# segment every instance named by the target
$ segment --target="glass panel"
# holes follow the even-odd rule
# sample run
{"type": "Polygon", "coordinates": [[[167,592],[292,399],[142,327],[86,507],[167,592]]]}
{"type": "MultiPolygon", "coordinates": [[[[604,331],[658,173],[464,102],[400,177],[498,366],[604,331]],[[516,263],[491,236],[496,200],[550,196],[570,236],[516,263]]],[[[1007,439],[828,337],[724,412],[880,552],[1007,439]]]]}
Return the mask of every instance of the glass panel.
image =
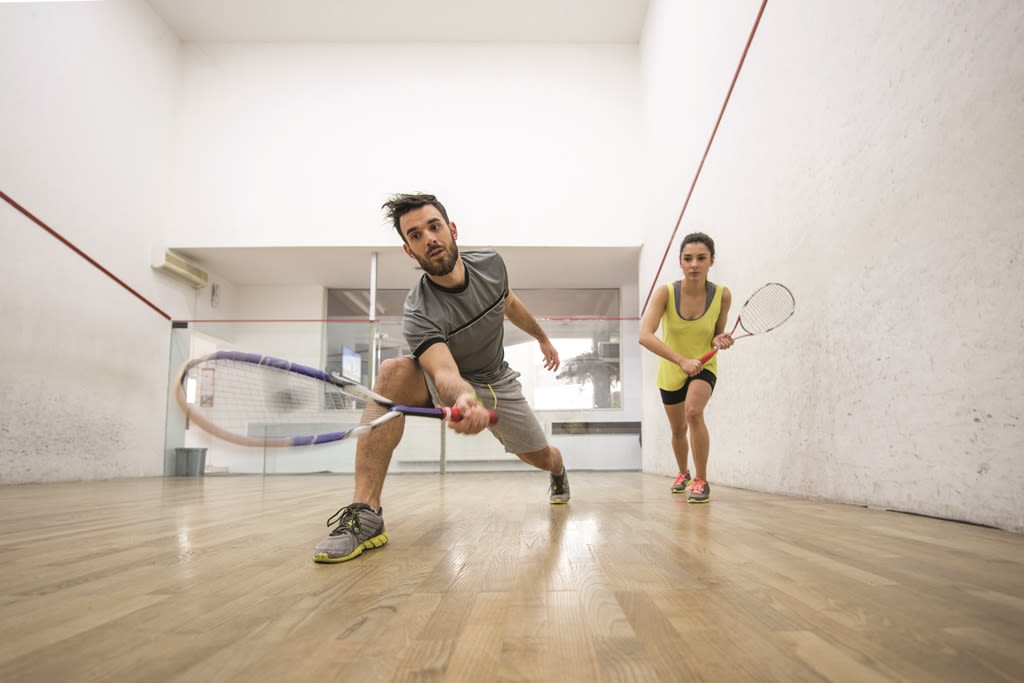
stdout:
{"type": "MultiPolygon", "coordinates": [[[[513,368],[520,372],[527,398],[537,410],[617,409],[622,407],[620,368],[619,290],[614,289],[525,289],[514,291],[542,325],[558,351],[562,365],[556,375],[545,370],[539,348],[534,339],[506,321],[504,333],[506,359],[513,368]]],[[[374,340],[379,344],[376,365],[382,360],[411,353],[402,337],[401,314],[407,290],[378,290],[376,306],[379,326],[376,339],[355,340],[344,338],[342,326],[328,326],[328,370],[341,372],[346,348],[365,359],[360,381],[370,385],[370,368],[364,364],[374,340]]],[[[369,317],[369,290],[328,290],[328,315],[331,319],[369,317]]]]}
{"type": "Polygon", "coordinates": [[[574,317],[617,318],[620,314],[620,295],[618,289],[513,289],[514,293],[519,297],[536,318],[574,317]]]}
{"type": "MultiPolygon", "coordinates": [[[[570,312],[568,294],[553,295],[549,302],[539,289],[521,293],[540,321],[561,355],[561,368],[555,374],[545,369],[537,342],[507,321],[505,326],[506,358],[519,374],[525,397],[537,411],[546,430],[553,421],[583,422],[636,421],[640,413],[640,348],[635,342],[639,321],[592,315],[567,316],[555,315],[570,312]]],[[[338,373],[371,387],[381,360],[410,354],[401,332],[401,316],[386,316],[373,323],[364,318],[350,320],[189,323],[186,329],[174,329],[171,363],[172,378],[186,358],[196,358],[224,348],[268,355],[338,373]]],[[[251,473],[354,472],[354,441],[299,448],[254,448],[231,445],[187,424],[175,401],[170,401],[167,426],[168,466],[173,474],[173,448],[208,448],[207,473],[251,473]]],[[[445,460],[464,468],[502,469],[518,467],[495,439],[442,439],[443,425],[432,419],[407,418],[404,436],[392,459],[391,472],[439,472],[445,460]]],[[[337,431],[357,425],[361,416],[361,405],[354,400],[330,405],[330,410],[310,429],[337,431]]],[[[601,290],[583,290],[586,313],[617,312],[617,299],[601,290]]],[[[203,400],[203,381],[189,387],[189,400],[203,400]]],[[[639,454],[621,450],[632,443],[616,446],[615,452],[639,459],[639,454]]],[[[385,299],[381,309],[394,310],[396,298],[385,299]]],[[[273,431],[284,425],[258,425],[273,431]]],[[[633,467],[630,463],[614,465],[623,470],[633,467]]],[[[584,438],[576,434],[564,438],[584,438]]]]}
{"type": "MultiPolygon", "coordinates": [[[[368,289],[327,289],[327,315],[329,319],[369,319],[369,307],[370,293],[368,289]]],[[[402,289],[381,289],[377,291],[376,306],[376,317],[402,317],[403,307],[408,290],[402,289]]]]}
{"type": "MultiPolygon", "coordinates": [[[[520,298],[535,317],[619,317],[620,297],[618,289],[513,289],[514,293],[520,298]]],[[[327,315],[329,319],[369,319],[369,289],[328,289],[327,294],[327,315]]],[[[402,289],[383,289],[377,291],[376,310],[377,318],[393,317],[398,318],[402,317],[403,306],[408,290],[402,289]]]]}

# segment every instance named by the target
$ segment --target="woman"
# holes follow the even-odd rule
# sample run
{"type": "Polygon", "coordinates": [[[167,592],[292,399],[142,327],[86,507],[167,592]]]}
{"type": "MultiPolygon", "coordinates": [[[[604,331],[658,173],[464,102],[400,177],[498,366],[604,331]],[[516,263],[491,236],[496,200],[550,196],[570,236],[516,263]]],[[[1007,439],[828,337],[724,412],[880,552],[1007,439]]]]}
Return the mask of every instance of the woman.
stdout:
{"type": "Polygon", "coordinates": [[[706,276],[715,259],[714,242],[708,235],[698,232],[685,236],[680,249],[680,263],[684,278],[656,290],[642,320],[639,339],[641,345],[661,357],[657,381],[672,434],[672,447],[680,471],[671,488],[673,493],[687,493],[688,503],[706,503],[710,501],[710,489],[706,480],[710,440],[703,414],[717,380],[717,355],[702,365],[698,359],[711,348],[726,349],[734,343],[731,335],[724,332],[731,300],[729,289],[709,281],[706,276]],[[687,432],[694,463],[694,477],[689,472],[687,432]],[[655,335],[660,322],[663,338],[655,335]]]}

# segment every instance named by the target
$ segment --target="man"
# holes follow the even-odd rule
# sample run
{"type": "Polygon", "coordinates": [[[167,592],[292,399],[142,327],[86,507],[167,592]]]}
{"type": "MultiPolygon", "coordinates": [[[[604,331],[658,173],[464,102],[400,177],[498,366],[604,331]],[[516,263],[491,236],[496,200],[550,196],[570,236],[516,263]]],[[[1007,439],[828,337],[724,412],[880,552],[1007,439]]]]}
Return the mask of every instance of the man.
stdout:
{"type": "MultiPolygon", "coordinates": [[[[458,230],[437,198],[428,194],[401,194],[392,196],[383,206],[402,240],[405,252],[419,263],[424,272],[417,286],[410,290],[404,306],[403,333],[414,357],[385,360],[381,365],[373,390],[397,403],[411,406],[449,405],[458,408],[463,417],[448,427],[462,434],[476,434],[488,427],[509,453],[550,474],[549,503],[566,504],[571,494],[560,451],[549,444],[540,424],[524,397],[517,373],[506,364],[503,351],[503,326],[505,317],[539,342],[546,370],[557,371],[560,356],[526,306],[510,291],[504,261],[493,249],[460,254],[456,243],[458,230]],[[489,425],[491,405],[498,413],[498,423],[489,425]]],[[[382,520],[381,493],[392,454],[402,435],[405,418],[399,418],[362,436],[356,448],[355,488],[351,504],[335,513],[326,524],[337,524],[329,536],[314,549],[315,562],[336,563],[353,559],[367,549],[383,546],[389,540],[382,520]]],[[[364,423],[383,413],[379,406],[368,404],[363,416],[364,423]]]]}

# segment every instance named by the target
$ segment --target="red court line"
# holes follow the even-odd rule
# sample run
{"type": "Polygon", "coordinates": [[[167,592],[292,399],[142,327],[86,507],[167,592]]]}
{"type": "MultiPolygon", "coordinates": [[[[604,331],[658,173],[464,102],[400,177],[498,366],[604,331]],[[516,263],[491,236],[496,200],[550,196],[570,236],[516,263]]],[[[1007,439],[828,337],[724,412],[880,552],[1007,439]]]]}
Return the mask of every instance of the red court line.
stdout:
{"type": "Polygon", "coordinates": [[[84,259],[132,294],[167,320],[171,321],[171,316],[159,308],[80,249],[26,209],[1,190],[0,197],[25,216],[84,259]]]}
{"type": "Polygon", "coordinates": [[[221,323],[232,324],[255,323],[330,323],[352,324],[355,323],[367,324],[375,321],[368,319],[195,319],[193,320],[180,320],[174,321],[175,323],[194,324],[212,324],[221,323]]]}
{"type": "Polygon", "coordinates": [[[539,321],[637,321],[641,319],[638,317],[595,317],[579,316],[557,317],[550,317],[538,316],[535,318],[539,321]]]}
{"type": "Polygon", "coordinates": [[[670,249],[675,238],[707,157],[732,93],[767,3],[767,0],[763,0],[760,8],[746,43],[713,129],[673,230],[647,296],[641,310],[641,316],[645,311],[656,286],[670,249]]]}
{"type": "MultiPolygon", "coordinates": [[[[195,320],[178,320],[173,322],[180,324],[218,324],[271,323],[275,324],[284,323],[307,323],[366,324],[376,322],[381,322],[380,319],[375,320],[365,319],[197,319],[195,320]]],[[[574,317],[552,317],[536,316],[537,321],[639,321],[640,317],[588,317],[584,316],[574,317]]]]}

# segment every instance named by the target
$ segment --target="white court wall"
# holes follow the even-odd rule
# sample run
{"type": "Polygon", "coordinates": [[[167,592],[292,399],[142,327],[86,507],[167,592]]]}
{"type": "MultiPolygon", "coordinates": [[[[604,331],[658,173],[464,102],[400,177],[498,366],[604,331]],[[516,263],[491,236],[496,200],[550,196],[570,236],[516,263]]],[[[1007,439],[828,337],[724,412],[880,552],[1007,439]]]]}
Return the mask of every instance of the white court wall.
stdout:
{"type": "MultiPolygon", "coordinates": [[[[659,283],[676,279],[678,244],[685,233],[703,229],[716,239],[719,257],[711,277],[731,287],[739,305],[756,286],[773,279],[791,285],[799,302],[794,320],[767,337],[742,340],[719,359],[720,381],[707,414],[712,436],[710,482],[907,511],[1024,530],[1024,444],[1021,427],[1024,349],[1013,336],[1024,316],[1021,224],[1024,217],[1024,99],[1024,6],[1015,2],[968,3],[915,1],[840,3],[770,2],[659,283]]],[[[675,181],[652,183],[651,214],[642,261],[641,297],[648,289],[760,3],[734,1],[709,12],[704,3],[654,0],[643,47],[649,136],[658,141],[650,171],[675,181]],[[694,70],[694,58],[703,58],[707,70],[694,70]],[[675,121],[665,111],[686,112],[675,121]]],[[[644,470],[674,474],[666,420],[652,386],[645,399],[644,470]]],[[[655,375],[656,358],[646,353],[645,376],[655,375]]]]}
{"type": "Polygon", "coordinates": [[[0,316],[4,320],[0,372],[3,379],[3,395],[0,401],[0,484],[158,475],[163,471],[163,422],[168,352],[167,344],[169,323],[109,279],[97,276],[94,268],[6,204],[0,202],[0,245],[5,265],[0,271],[0,316]],[[60,280],[68,291],[56,292],[46,288],[51,277],[60,280]]]}
{"type": "Polygon", "coordinates": [[[636,214],[637,183],[628,181],[640,158],[638,53],[633,46],[477,45],[346,45],[185,44],[180,194],[172,235],[177,244],[191,246],[250,246],[395,245],[396,236],[379,209],[388,193],[424,190],[438,195],[457,221],[464,243],[490,246],[637,245],[639,237],[629,220],[636,214]]]}
{"type": "MultiPolygon", "coordinates": [[[[0,17],[0,189],[170,315],[183,317],[194,309],[195,292],[150,270],[150,253],[163,231],[179,97],[178,41],[144,3],[116,0],[84,3],[1,3],[0,17]]],[[[4,381],[0,405],[0,483],[156,475],[163,471],[163,447],[170,323],[7,204],[0,201],[0,247],[3,251],[0,374],[4,381]]]]}

